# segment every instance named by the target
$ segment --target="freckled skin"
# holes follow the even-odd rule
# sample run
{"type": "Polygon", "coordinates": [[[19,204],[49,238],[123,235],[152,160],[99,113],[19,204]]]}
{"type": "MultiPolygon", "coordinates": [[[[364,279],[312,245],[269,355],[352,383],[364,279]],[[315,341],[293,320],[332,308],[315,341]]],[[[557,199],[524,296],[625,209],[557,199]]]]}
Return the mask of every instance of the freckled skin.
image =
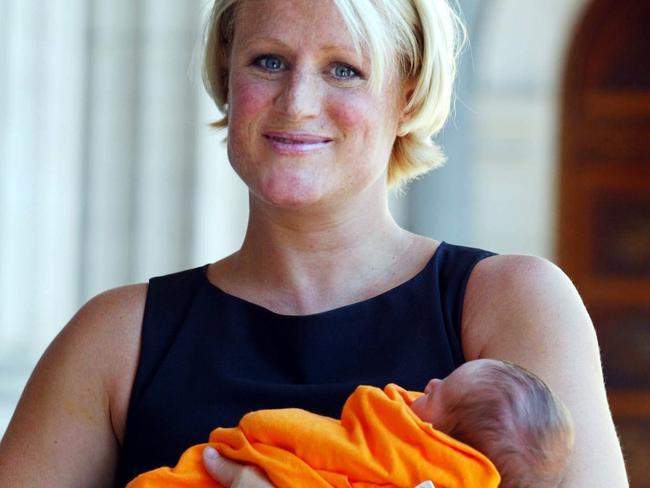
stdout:
{"type": "Polygon", "coordinates": [[[65,412],[75,419],[77,422],[82,423],[82,421],[85,425],[90,427],[100,425],[101,419],[94,415],[90,409],[84,407],[73,401],[69,399],[65,399],[63,403],[64,408],[65,412]]]}
{"type": "Polygon", "coordinates": [[[249,188],[252,196],[264,204],[291,208],[319,205],[343,204],[367,191],[384,193],[387,164],[396,134],[403,98],[398,82],[386,83],[379,95],[372,94],[365,80],[369,73],[368,60],[354,52],[352,40],[346,31],[341,31],[343,21],[330,2],[307,0],[258,0],[254,2],[243,2],[237,16],[230,60],[228,101],[229,133],[228,153],[232,166],[249,188]],[[289,130],[319,134],[332,140],[318,151],[296,156],[279,155],[272,150],[264,134],[268,130],[284,131],[289,130]],[[276,73],[268,73],[252,62],[256,57],[265,54],[276,56],[285,62],[283,69],[276,73]],[[362,77],[342,81],[332,76],[332,68],[341,62],[361,73],[362,77]]]}

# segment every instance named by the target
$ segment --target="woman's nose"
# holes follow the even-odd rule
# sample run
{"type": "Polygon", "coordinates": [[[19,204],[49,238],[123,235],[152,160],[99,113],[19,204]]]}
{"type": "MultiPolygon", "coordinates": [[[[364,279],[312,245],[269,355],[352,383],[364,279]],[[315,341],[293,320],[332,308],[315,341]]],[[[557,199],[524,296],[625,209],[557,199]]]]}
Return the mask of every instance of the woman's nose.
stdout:
{"type": "Polygon", "coordinates": [[[279,110],[290,120],[297,120],[315,117],[319,115],[321,111],[321,89],[315,75],[305,72],[294,72],[288,78],[281,94],[278,98],[277,102],[279,110]]]}

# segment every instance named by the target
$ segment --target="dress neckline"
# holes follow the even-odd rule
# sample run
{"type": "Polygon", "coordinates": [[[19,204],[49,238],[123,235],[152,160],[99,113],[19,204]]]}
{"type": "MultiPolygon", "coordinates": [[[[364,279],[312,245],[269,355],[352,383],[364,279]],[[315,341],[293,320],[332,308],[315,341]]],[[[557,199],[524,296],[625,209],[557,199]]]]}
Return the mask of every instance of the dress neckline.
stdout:
{"type": "Polygon", "coordinates": [[[441,241],[423,268],[410,278],[399,284],[387,290],[369,298],[312,314],[282,314],[269,309],[263,306],[227,292],[222,289],[210,281],[207,275],[208,268],[211,263],[206,264],[199,268],[202,282],[210,291],[249,309],[261,313],[274,317],[283,318],[290,320],[295,320],[326,317],[348,312],[356,308],[362,308],[385,298],[389,297],[422,280],[442,252],[441,248],[448,245],[445,241],[441,241]]]}

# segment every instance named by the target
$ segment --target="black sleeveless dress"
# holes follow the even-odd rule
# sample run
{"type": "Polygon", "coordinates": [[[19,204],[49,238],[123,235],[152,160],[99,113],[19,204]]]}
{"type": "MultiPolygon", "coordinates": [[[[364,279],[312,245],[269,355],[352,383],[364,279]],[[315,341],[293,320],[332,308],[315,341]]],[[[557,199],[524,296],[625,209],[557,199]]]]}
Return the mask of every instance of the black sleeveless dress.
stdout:
{"type": "Polygon", "coordinates": [[[464,362],[460,339],[460,323],[465,287],[475,263],[493,254],[486,251],[447,244],[443,242],[423,270],[410,280],[376,297],[329,311],[305,316],[280,315],[222,291],[206,279],[207,266],[150,279],[143,322],[141,354],[131,397],[116,486],[122,487],[138,474],[164,465],[174,466],[185,449],[194,444],[205,442],[213,428],[235,426],[245,412],[260,409],[295,407],[338,418],[346,398],[360,384],[382,387],[390,381],[410,390],[422,390],[431,377],[444,377],[464,362]]]}

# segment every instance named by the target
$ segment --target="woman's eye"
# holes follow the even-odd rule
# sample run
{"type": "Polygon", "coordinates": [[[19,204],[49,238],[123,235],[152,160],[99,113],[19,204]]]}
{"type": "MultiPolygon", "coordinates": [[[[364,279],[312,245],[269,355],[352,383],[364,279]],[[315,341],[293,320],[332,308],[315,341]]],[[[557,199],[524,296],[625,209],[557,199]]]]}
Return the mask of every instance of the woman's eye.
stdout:
{"type": "Polygon", "coordinates": [[[354,78],[358,76],[357,72],[352,68],[346,65],[338,64],[333,68],[332,73],[334,77],[344,80],[354,78]]]}
{"type": "Polygon", "coordinates": [[[279,58],[275,56],[268,55],[264,55],[259,57],[254,60],[253,64],[267,71],[272,72],[276,72],[282,70],[284,67],[283,61],[279,58]]]}

